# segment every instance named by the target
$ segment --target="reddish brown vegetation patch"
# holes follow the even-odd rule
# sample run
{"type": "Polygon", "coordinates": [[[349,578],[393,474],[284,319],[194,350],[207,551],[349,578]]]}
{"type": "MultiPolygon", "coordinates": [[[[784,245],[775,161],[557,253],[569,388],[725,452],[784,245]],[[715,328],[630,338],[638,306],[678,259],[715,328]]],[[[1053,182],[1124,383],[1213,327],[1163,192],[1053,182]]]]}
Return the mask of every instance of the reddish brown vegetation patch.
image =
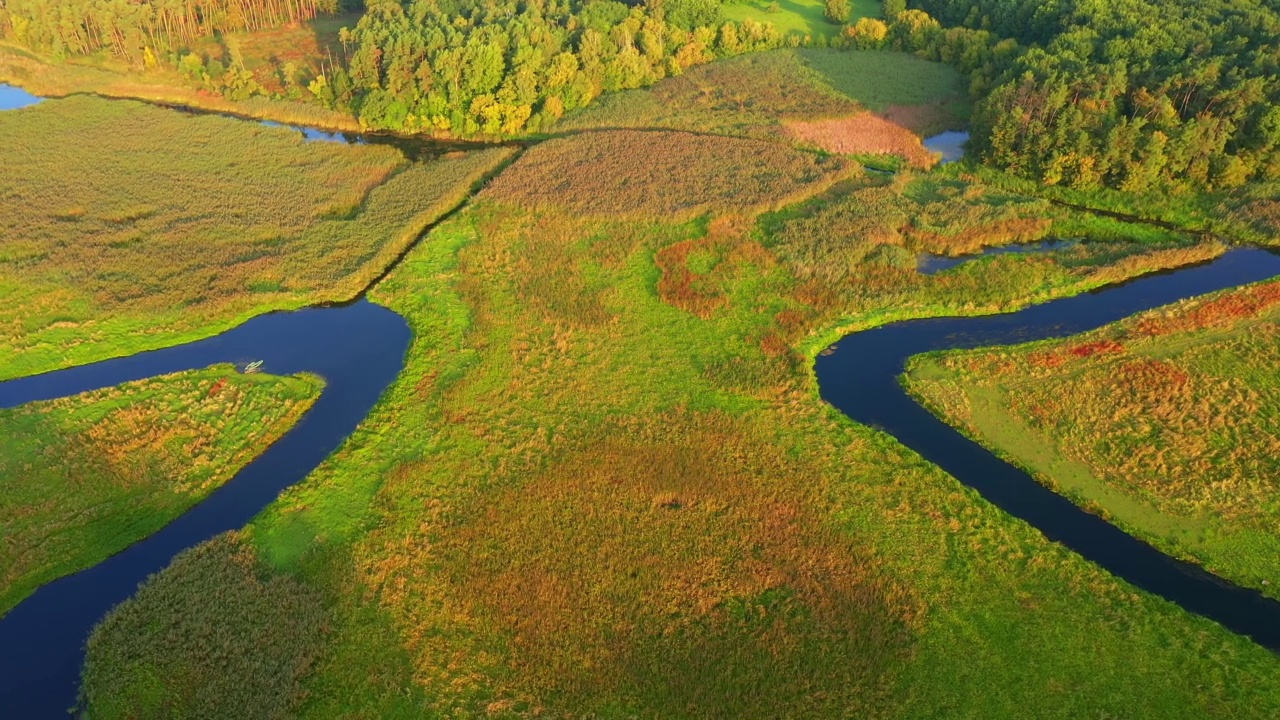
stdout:
{"type": "Polygon", "coordinates": [[[864,111],[845,118],[811,121],[785,121],[784,128],[790,136],[803,142],[810,143],[830,152],[844,154],[885,154],[898,155],[915,167],[928,168],[935,164],[936,158],[922,144],[920,137],[901,125],[883,117],[864,111]]]}
{"type": "Polygon", "coordinates": [[[1235,320],[1254,317],[1280,303],[1280,283],[1272,282],[1244,288],[1198,304],[1188,310],[1168,316],[1144,317],[1136,325],[1136,331],[1139,335],[1158,336],[1182,332],[1188,332],[1211,327],[1225,327],[1235,320]]]}
{"type": "Polygon", "coordinates": [[[667,303],[705,319],[728,301],[723,288],[736,273],[748,266],[763,268],[771,267],[775,262],[773,255],[756,241],[732,241],[736,234],[727,233],[728,242],[718,242],[714,236],[683,241],[665,247],[656,254],[655,261],[662,274],[657,287],[660,297],[667,303]],[[691,267],[691,256],[700,253],[712,257],[714,265],[708,272],[699,272],[691,267]]]}
{"type": "Polygon", "coordinates": [[[1118,353],[1123,351],[1124,345],[1117,341],[1109,339],[1105,339],[1074,346],[1068,349],[1068,353],[1076,357],[1088,357],[1100,354],[1118,353]]]}
{"type": "Polygon", "coordinates": [[[952,113],[943,104],[932,104],[908,105],[889,105],[879,116],[889,122],[920,135],[944,130],[947,123],[953,120],[952,113]]]}
{"type": "Polygon", "coordinates": [[[227,378],[224,377],[216,381],[210,388],[208,394],[209,398],[215,396],[223,389],[227,382],[227,378]]]}
{"type": "Polygon", "coordinates": [[[857,166],[842,158],[824,157],[772,142],[670,131],[615,130],[583,133],[538,144],[526,152],[521,159],[492,182],[485,195],[530,209],[561,208],[577,214],[601,216],[690,218],[711,211],[728,210],[748,216],[805,199],[856,171],[857,166]]]}
{"type": "Polygon", "coordinates": [[[756,442],[730,417],[672,417],[659,429],[617,428],[517,487],[481,498],[431,544],[431,554],[459,615],[501,631],[511,642],[504,661],[522,685],[513,694],[571,706],[600,695],[642,696],[658,716],[725,717],[725,707],[755,707],[755,717],[781,717],[798,701],[824,709],[817,714],[871,716],[889,701],[886,670],[908,653],[919,602],[880,571],[873,554],[823,529],[812,503],[822,477],[779,450],[756,442]],[[826,688],[827,698],[809,695],[814,686],[826,688]]]}
{"type": "Polygon", "coordinates": [[[708,249],[710,244],[706,239],[695,239],[681,242],[665,247],[657,253],[655,260],[662,274],[658,284],[659,295],[667,303],[703,318],[707,318],[717,309],[723,306],[727,301],[718,281],[720,273],[715,272],[704,275],[697,274],[689,268],[689,256],[695,251],[708,249]]]}

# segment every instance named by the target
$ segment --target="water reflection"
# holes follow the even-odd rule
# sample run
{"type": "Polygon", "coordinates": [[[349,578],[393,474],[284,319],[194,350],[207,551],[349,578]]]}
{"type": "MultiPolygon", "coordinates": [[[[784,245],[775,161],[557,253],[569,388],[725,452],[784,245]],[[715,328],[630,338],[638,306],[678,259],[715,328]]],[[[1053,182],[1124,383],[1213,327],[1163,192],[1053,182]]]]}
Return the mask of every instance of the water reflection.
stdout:
{"type": "Polygon", "coordinates": [[[953,268],[961,264],[980,257],[994,255],[1051,252],[1070,248],[1076,245],[1078,241],[1057,239],[1037,242],[986,248],[977,253],[957,256],[947,256],[928,253],[921,253],[918,258],[917,269],[921,274],[930,275],[953,268]]]}
{"type": "Polygon", "coordinates": [[[944,164],[957,161],[963,158],[965,153],[965,146],[971,136],[968,131],[947,131],[924,139],[923,144],[926,149],[941,155],[940,163],[944,164]]]}
{"type": "Polygon", "coordinates": [[[260,123],[265,126],[276,127],[284,127],[300,132],[307,141],[332,142],[350,144],[365,144],[365,140],[357,134],[336,132],[331,132],[303,126],[288,125],[273,121],[264,120],[260,123]]]}

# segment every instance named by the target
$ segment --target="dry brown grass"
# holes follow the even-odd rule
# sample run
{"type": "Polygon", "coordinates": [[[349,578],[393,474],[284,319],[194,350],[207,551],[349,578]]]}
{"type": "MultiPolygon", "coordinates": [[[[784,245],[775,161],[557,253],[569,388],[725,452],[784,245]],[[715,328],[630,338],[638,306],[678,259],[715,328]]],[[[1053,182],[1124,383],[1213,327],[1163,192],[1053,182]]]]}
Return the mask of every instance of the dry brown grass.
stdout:
{"type": "Polygon", "coordinates": [[[910,166],[927,169],[937,162],[937,157],[924,148],[920,137],[902,125],[874,113],[864,111],[845,118],[804,121],[793,120],[782,123],[789,136],[801,142],[814,145],[830,152],[844,154],[880,154],[901,156],[910,166]]]}
{"type": "Polygon", "coordinates": [[[707,212],[732,210],[743,215],[783,206],[815,193],[858,171],[857,164],[843,159],[819,156],[765,141],[665,131],[618,130],[591,132],[545,142],[531,149],[491,184],[483,197],[517,204],[527,209],[556,208],[583,215],[643,218],[687,219],[707,212]]]}

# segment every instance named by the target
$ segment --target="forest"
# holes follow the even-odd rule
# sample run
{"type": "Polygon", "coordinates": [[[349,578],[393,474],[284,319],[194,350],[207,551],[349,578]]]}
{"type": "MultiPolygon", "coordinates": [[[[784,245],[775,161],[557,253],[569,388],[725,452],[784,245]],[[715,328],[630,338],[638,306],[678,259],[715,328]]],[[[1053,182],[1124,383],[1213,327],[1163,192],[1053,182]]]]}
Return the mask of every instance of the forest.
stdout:
{"type": "Polygon", "coordinates": [[[976,148],[986,162],[1044,182],[1088,189],[1102,185],[1134,192],[1181,185],[1195,188],[1230,189],[1254,180],[1280,179],[1280,72],[1280,17],[1275,3],[1267,0],[1115,0],[1108,2],[1082,0],[914,0],[916,4],[946,24],[986,28],[1030,46],[979,105],[973,123],[976,148]]]}
{"type": "Polygon", "coordinates": [[[157,54],[181,48],[198,38],[221,33],[269,28],[314,19],[319,13],[333,12],[338,8],[337,0],[149,0],[145,3],[122,0],[4,0],[0,2],[0,30],[7,37],[33,48],[59,56],[85,54],[105,49],[146,65],[158,63],[157,54]]]}

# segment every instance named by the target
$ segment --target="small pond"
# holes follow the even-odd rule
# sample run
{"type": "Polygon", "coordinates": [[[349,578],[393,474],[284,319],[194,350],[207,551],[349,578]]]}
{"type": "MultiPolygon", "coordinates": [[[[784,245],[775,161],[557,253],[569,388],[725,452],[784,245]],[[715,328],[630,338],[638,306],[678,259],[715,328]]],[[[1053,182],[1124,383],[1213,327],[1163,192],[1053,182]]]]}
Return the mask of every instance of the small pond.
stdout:
{"type": "Polygon", "coordinates": [[[263,126],[276,127],[284,127],[300,132],[307,141],[332,142],[351,144],[364,144],[365,140],[357,134],[326,131],[310,127],[294,125],[288,125],[268,120],[259,121],[263,126]]]}
{"type": "Polygon", "coordinates": [[[0,83],[0,111],[17,109],[36,104],[43,99],[20,88],[0,83]]]}
{"type": "Polygon", "coordinates": [[[957,161],[963,158],[965,154],[965,147],[970,137],[970,133],[966,131],[946,131],[924,139],[923,144],[926,149],[941,155],[940,163],[944,164],[957,161]]]}

